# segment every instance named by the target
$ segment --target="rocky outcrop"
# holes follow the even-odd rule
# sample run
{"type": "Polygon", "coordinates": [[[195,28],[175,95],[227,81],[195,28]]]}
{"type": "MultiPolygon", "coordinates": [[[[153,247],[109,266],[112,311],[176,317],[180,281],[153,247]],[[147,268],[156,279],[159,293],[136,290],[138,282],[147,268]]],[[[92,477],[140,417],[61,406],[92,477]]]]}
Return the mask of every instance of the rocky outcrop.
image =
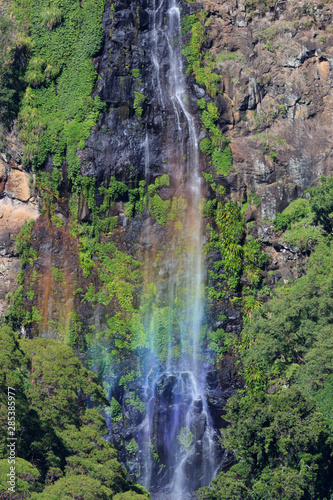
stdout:
{"type": "Polygon", "coordinates": [[[221,115],[220,125],[231,142],[234,171],[228,176],[228,184],[231,196],[238,201],[255,190],[262,202],[252,217],[272,220],[289,202],[302,194],[307,187],[314,184],[321,175],[333,175],[332,133],[333,109],[332,87],[333,83],[333,36],[330,30],[333,14],[332,5],[328,3],[316,3],[300,2],[296,5],[291,1],[264,3],[259,1],[247,2],[237,2],[202,0],[209,21],[207,46],[216,61],[216,70],[221,77],[221,89],[224,93],[216,99],[221,115]]]}
{"type": "Polygon", "coordinates": [[[17,286],[16,277],[20,268],[20,262],[15,249],[14,238],[22,227],[25,221],[38,218],[39,214],[38,201],[31,190],[32,178],[29,173],[25,172],[21,164],[22,146],[16,137],[15,127],[12,132],[7,138],[7,147],[6,154],[2,154],[0,158],[0,316],[4,315],[8,307],[8,302],[6,299],[7,293],[15,290],[17,286]]]}

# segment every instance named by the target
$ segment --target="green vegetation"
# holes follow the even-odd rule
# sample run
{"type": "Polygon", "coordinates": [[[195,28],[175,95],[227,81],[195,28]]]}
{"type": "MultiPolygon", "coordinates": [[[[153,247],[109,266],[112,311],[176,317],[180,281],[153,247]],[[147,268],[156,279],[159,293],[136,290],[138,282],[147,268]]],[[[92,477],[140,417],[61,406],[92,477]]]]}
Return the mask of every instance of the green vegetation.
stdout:
{"type": "Polygon", "coordinates": [[[135,112],[138,117],[141,117],[143,112],[142,104],[143,104],[145,100],[145,96],[142,93],[135,91],[134,92],[135,97],[133,106],[135,112]]]}
{"type": "Polygon", "coordinates": [[[122,417],[122,408],[120,404],[116,399],[112,397],[110,404],[111,412],[111,417],[112,421],[117,422],[121,421],[122,417]]]}
{"type": "MultiPolygon", "coordinates": [[[[332,314],[333,299],[331,281],[333,270],[333,248],[331,242],[331,223],[333,183],[332,178],[322,179],[318,187],[309,189],[310,198],[295,200],[274,221],[275,229],[283,232],[280,238],[290,237],[296,226],[316,230],[320,236],[319,243],[306,246],[306,251],[312,251],[306,265],[307,273],[292,283],[277,288],[271,300],[253,310],[247,318],[240,338],[234,340],[233,350],[239,354],[245,389],[228,401],[226,418],[230,425],[223,431],[222,446],[236,453],[236,462],[226,474],[221,474],[206,488],[200,489],[199,498],[213,500],[232,498],[261,500],[275,498],[282,500],[290,499],[313,500],[331,498],[333,493],[332,434],[333,427],[332,410],[333,365],[332,314]]],[[[255,240],[248,240],[248,247],[244,252],[244,263],[249,259],[259,265],[263,258],[255,240]]],[[[218,350],[224,332],[216,332],[216,350],[218,350]]]]}
{"type": "Polygon", "coordinates": [[[107,404],[101,387],[97,384],[95,375],[83,367],[71,348],[59,342],[46,339],[19,340],[9,327],[0,326],[1,385],[0,408],[0,447],[3,460],[0,460],[0,494],[6,495],[7,485],[4,479],[8,471],[7,426],[7,386],[14,387],[16,394],[16,405],[17,456],[16,460],[17,492],[20,498],[45,499],[62,498],[93,499],[97,498],[112,499],[116,493],[131,491],[134,498],[149,498],[142,488],[131,483],[127,478],[124,470],[117,460],[117,453],[103,437],[107,432],[104,419],[94,407],[107,404]]]}
{"type": "Polygon", "coordinates": [[[192,443],[194,437],[190,430],[186,427],[182,427],[177,437],[178,440],[184,449],[185,453],[187,454],[189,450],[192,443]]]}
{"type": "Polygon", "coordinates": [[[187,206],[187,201],[181,197],[175,197],[171,199],[164,200],[158,195],[157,191],[164,187],[169,187],[170,183],[169,176],[166,174],[163,175],[155,179],[155,183],[148,186],[148,191],[149,199],[148,206],[150,214],[153,216],[160,225],[165,226],[172,222],[174,223],[179,222],[183,219],[187,206]]]}
{"type": "MultiPolygon", "coordinates": [[[[218,91],[216,85],[221,79],[213,70],[215,63],[209,51],[203,58],[202,46],[205,40],[205,16],[203,12],[184,17],[183,22],[183,30],[184,34],[191,31],[191,36],[188,44],[183,49],[183,54],[187,59],[188,64],[187,73],[193,73],[198,84],[205,87],[208,94],[214,99],[218,91]]],[[[208,102],[203,98],[197,101],[199,109],[202,111],[201,116],[201,121],[209,136],[203,139],[200,143],[200,149],[206,156],[212,156],[213,165],[219,175],[229,176],[230,168],[232,164],[232,156],[228,141],[222,134],[216,124],[219,119],[219,112],[214,102],[208,102]]]]}
{"type": "Polygon", "coordinates": [[[61,167],[65,154],[68,165],[68,178],[75,185],[79,184],[79,170],[80,164],[76,153],[78,142],[81,148],[85,148],[85,140],[89,137],[91,128],[96,122],[103,105],[97,96],[94,100],[90,96],[97,77],[91,59],[100,49],[103,39],[103,30],[100,22],[104,7],[103,0],[94,1],[88,0],[81,5],[79,1],[73,2],[65,1],[60,4],[51,4],[46,0],[35,2],[27,1],[23,2],[16,0],[14,4],[14,14],[20,25],[24,26],[31,39],[31,56],[26,69],[25,79],[28,85],[22,103],[18,119],[20,130],[20,136],[25,146],[23,163],[40,169],[48,156],[52,156],[55,167],[61,167]]]}
{"type": "MultiPolygon", "coordinates": [[[[24,288],[23,284],[24,280],[24,274],[28,266],[32,266],[38,256],[37,252],[32,248],[31,235],[34,224],[34,220],[31,220],[24,223],[21,230],[17,235],[15,239],[15,244],[16,250],[20,257],[20,270],[16,279],[19,285],[15,291],[9,293],[7,297],[10,306],[6,316],[7,323],[14,329],[18,329],[20,325],[26,325],[32,322],[39,322],[41,318],[35,305],[33,306],[31,311],[29,311],[24,303],[24,288]]],[[[32,290],[27,290],[27,296],[31,298],[32,290]]]]}
{"type": "Polygon", "coordinates": [[[141,77],[140,70],[136,68],[135,68],[133,69],[132,70],[132,74],[133,78],[137,78],[136,79],[141,77]]]}
{"type": "Polygon", "coordinates": [[[313,249],[318,242],[322,241],[325,236],[326,232],[331,232],[332,224],[333,198],[333,183],[332,178],[321,178],[320,186],[308,189],[311,198],[301,198],[294,201],[280,214],[277,215],[274,221],[274,227],[277,232],[283,231],[282,240],[289,245],[297,247],[304,252],[313,249]]]}
{"type": "Polygon", "coordinates": [[[134,457],[139,450],[139,448],[138,444],[134,438],[132,438],[130,442],[126,445],[126,449],[128,453],[131,457],[134,457]]]}
{"type": "Polygon", "coordinates": [[[226,176],[228,176],[230,171],[229,168],[231,166],[232,162],[232,154],[229,146],[227,146],[223,151],[219,151],[216,147],[214,150],[212,156],[213,164],[216,169],[217,173],[226,176]]]}
{"type": "Polygon", "coordinates": [[[242,61],[243,59],[243,57],[236,52],[229,52],[225,50],[223,51],[218,53],[216,60],[218,63],[222,63],[222,62],[231,60],[232,61],[242,61]]]}
{"type": "Polygon", "coordinates": [[[188,16],[184,16],[182,23],[182,34],[185,35],[188,33],[188,44],[183,47],[182,53],[186,57],[188,65],[187,70],[187,74],[194,73],[196,80],[199,85],[205,86],[208,94],[213,98],[217,92],[217,88],[216,84],[220,81],[220,77],[213,70],[214,64],[212,60],[208,58],[204,58],[202,47],[206,39],[205,26],[205,15],[203,10],[195,14],[188,16]]]}
{"type": "Polygon", "coordinates": [[[133,392],[130,392],[130,399],[126,399],[126,403],[129,404],[138,411],[138,412],[143,414],[145,412],[145,408],[146,406],[144,402],[133,392]]]}
{"type": "Polygon", "coordinates": [[[1,10],[0,23],[0,148],[3,152],[6,146],[5,131],[12,120],[17,114],[20,95],[24,87],[23,76],[23,65],[28,57],[31,46],[31,42],[29,38],[20,32],[16,23],[4,5],[1,10]]]}

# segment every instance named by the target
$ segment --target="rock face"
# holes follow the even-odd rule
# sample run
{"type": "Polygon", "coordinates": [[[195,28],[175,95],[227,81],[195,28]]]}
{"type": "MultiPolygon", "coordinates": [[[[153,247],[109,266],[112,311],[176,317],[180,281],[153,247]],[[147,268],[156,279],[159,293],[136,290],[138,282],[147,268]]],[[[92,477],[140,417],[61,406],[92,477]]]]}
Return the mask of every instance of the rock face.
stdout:
{"type": "Polygon", "coordinates": [[[29,185],[30,183],[30,175],[24,171],[20,163],[22,152],[20,143],[12,133],[8,138],[7,154],[0,157],[0,315],[4,315],[8,307],[6,296],[8,292],[15,290],[17,286],[16,277],[20,268],[20,262],[15,250],[14,238],[21,228],[25,221],[32,219],[36,220],[39,215],[38,203],[32,195],[29,185]]]}
{"type": "Polygon", "coordinates": [[[208,45],[216,61],[216,70],[221,76],[223,95],[218,97],[218,104],[221,115],[220,125],[231,141],[234,171],[227,180],[232,198],[239,200],[255,191],[261,200],[256,216],[271,220],[292,200],[299,196],[322,175],[333,175],[332,144],[333,99],[332,95],[333,37],[329,27],[333,16],[331,3],[300,3],[296,5],[290,1],[267,5],[260,2],[236,2],[203,0],[202,4],[209,16],[208,45]]]}

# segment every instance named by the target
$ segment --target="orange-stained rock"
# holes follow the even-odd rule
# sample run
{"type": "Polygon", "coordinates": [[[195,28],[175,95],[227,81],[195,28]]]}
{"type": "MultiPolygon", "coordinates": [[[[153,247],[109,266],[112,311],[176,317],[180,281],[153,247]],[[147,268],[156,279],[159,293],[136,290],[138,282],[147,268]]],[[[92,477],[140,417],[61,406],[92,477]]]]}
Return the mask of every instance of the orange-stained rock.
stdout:
{"type": "Polygon", "coordinates": [[[16,169],[12,169],[9,174],[6,184],[6,192],[9,197],[17,199],[23,201],[28,201],[31,195],[29,185],[29,174],[16,169]]]}
{"type": "Polygon", "coordinates": [[[14,238],[26,220],[35,219],[39,216],[38,205],[31,202],[26,203],[5,197],[0,200],[0,317],[6,312],[8,305],[6,298],[7,293],[16,289],[17,285],[16,278],[20,268],[20,262],[17,254],[15,250],[14,238]]]}
{"type": "Polygon", "coordinates": [[[3,233],[8,233],[13,234],[19,231],[22,226],[26,220],[35,219],[39,216],[39,213],[37,204],[31,203],[23,203],[20,201],[6,197],[1,199],[0,200],[0,235],[3,233]]]}

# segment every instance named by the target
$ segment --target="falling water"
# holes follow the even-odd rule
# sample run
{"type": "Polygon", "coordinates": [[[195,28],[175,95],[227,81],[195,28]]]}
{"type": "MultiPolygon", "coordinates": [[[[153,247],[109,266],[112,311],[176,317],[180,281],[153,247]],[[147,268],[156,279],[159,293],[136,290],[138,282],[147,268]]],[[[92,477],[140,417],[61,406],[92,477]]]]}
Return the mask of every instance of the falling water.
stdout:
{"type": "MultiPolygon", "coordinates": [[[[145,382],[146,397],[148,404],[144,420],[139,430],[139,440],[142,453],[140,482],[151,492],[153,499],[186,500],[194,490],[209,483],[216,468],[216,444],[212,437],[212,429],[204,393],[204,371],[200,358],[200,332],[203,325],[204,310],[202,292],[203,281],[202,230],[199,206],[202,195],[197,130],[195,119],[190,111],[181,53],[181,21],[179,0],[153,0],[150,12],[151,34],[151,56],[154,70],[155,106],[160,106],[166,115],[166,147],[168,154],[165,168],[176,191],[187,200],[187,209],[182,221],[183,233],[170,239],[160,283],[156,280],[157,292],[156,297],[160,304],[159,317],[153,312],[157,310],[152,308],[145,318],[145,328],[149,333],[150,345],[153,352],[160,336],[158,326],[161,316],[166,317],[167,351],[163,360],[153,362],[145,382]],[[180,245],[184,245],[185,251],[178,252],[180,245]],[[168,63],[160,64],[164,56],[168,63]]],[[[147,133],[145,142],[146,176],[149,171],[149,137],[147,133]]],[[[146,240],[154,238],[152,225],[148,220],[145,232],[146,240]]],[[[150,276],[149,261],[146,257],[146,274],[150,276]]]]}

